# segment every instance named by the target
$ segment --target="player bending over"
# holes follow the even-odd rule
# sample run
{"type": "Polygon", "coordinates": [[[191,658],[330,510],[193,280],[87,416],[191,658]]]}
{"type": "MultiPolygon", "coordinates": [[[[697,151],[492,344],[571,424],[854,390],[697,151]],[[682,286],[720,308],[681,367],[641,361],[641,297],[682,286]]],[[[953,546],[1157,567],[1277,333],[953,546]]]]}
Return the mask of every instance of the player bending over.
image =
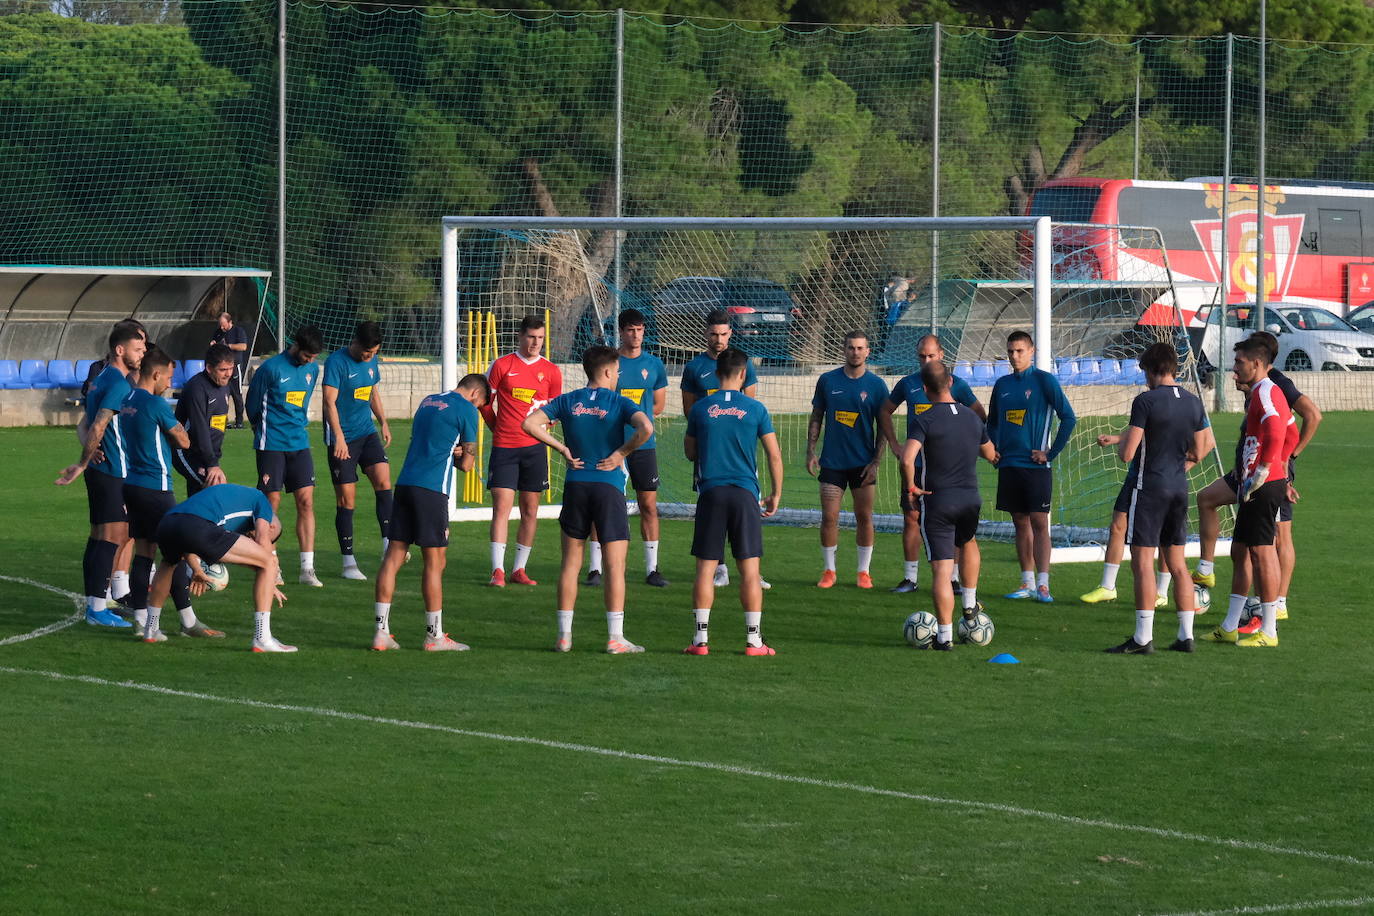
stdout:
{"type": "Polygon", "coordinates": [[[625,565],[629,534],[624,488],[626,483],[625,459],[652,436],[653,425],[638,403],[617,393],[620,357],[611,347],[596,345],[585,350],[582,360],[588,386],[561,395],[533,412],[522,422],[524,431],[564,456],[567,466],[560,524],[562,535],[562,561],[557,590],[557,637],[554,650],[565,653],[571,649],[573,619],[584,545],[594,527],[601,539],[604,564],[603,590],[608,630],[607,652],[611,654],[641,653],[644,649],[624,637],[625,565]],[[566,442],[560,442],[548,432],[550,422],[561,423],[566,442]],[[627,442],[623,430],[632,426],[633,433],[627,442]]]}
{"type": "Polygon", "coordinates": [[[782,458],[767,408],[741,390],[746,380],[747,356],[741,351],[728,347],[715,358],[720,390],[696,401],[689,415],[684,444],[685,457],[694,463],[695,488],[698,493],[692,550],[697,562],[693,593],[696,632],[685,654],[708,655],[708,624],[714,598],[716,567],[723,565],[725,544],[728,539],[740,576],[740,598],[746,619],[746,656],[770,656],[776,653],[761,638],[762,589],[759,565],[763,550],[761,517],[772,516],[777,511],[783,479],[782,458]],[[768,496],[760,500],[756,455],[759,440],[764,446],[771,484],[768,496]]]}
{"type": "Polygon", "coordinates": [[[942,362],[932,359],[923,366],[920,376],[931,407],[911,420],[901,464],[905,491],[913,501],[918,497],[927,558],[932,568],[932,599],[938,627],[932,649],[947,651],[953,649],[953,568],[957,558],[962,576],[961,601],[964,615],[971,618],[983,610],[977,600],[977,584],[982,558],[975,538],[981,507],[976,468],[979,456],[993,463],[996,455],[982,421],[971,409],[956,402],[951,392],[953,376],[942,362]],[[916,465],[917,455],[924,455],[918,476],[916,465]]]}
{"type": "Polygon", "coordinates": [[[443,581],[449,535],[449,498],[454,489],[455,470],[466,472],[471,469],[477,456],[478,411],[487,404],[492,392],[485,376],[475,372],[464,377],[453,391],[425,397],[414,415],[411,440],[397,484],[387,547],[375,586],[375,630],[372,650],[383,651],[400,648],[390,631],[389,618],[397,574],[407,558],[411,543],[421,547],[423,562],[421,591],[426,610],[426,636],[422,647],[427,651],[466,651],[469,646],[451,639],[442,627],[443,581]]]}

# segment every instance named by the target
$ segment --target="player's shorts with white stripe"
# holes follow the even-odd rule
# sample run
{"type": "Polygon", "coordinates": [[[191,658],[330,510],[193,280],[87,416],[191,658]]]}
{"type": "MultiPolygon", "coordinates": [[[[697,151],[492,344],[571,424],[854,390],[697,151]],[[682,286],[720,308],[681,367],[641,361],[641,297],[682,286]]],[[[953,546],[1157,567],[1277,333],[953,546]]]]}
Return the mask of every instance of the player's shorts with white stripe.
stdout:
{"type": "Polygon", "coordinates": [[[1186,491],[1158,492],[1133,488],[1124,488],[1118,499],[1118,506],[1124,496],[1126,504],[1124,511],[1127,517],[1126,542],[1129,546],[1150,547],[1166,547],[1183,545],[1187,538],[1188,495],[1186,491]]]}
{"type": "Polygon", "coordinates": [[[932,493],[919,498],[920,523],[923,541],[928,561],[956,559],[960,548],[976,536],[981,508],[981,498],[978,491],[954,489],[932,493]]]}

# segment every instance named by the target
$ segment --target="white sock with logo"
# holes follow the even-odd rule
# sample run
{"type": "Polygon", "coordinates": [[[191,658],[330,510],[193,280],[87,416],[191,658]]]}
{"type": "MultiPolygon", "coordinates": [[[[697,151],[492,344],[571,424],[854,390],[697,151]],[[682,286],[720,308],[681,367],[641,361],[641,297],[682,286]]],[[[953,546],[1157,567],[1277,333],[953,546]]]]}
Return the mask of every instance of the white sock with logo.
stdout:
{"type": "Polygon", "coordinates": [[[1039,573],[1036,577],[1036,587],[1048,587],[1049,583],[1050,575],[1047,571],[1043,573],[1039,573]]]}
{"type": "Polygon", "coordinates": [[[438,640],[442,638],[444,634],[442,628],[442,610],[437,611],[426,612],[426,634],[428,639],[433,640],[438,640]]]}
{"type": "Polygon", "coordinates": [[[599,541],[589,541],[589,572],[602,572],[602,548],[599,541]]]}
{"type": "Polygon", "coordinates": [[[1214,561],[1210,560],[1199,560],[1197,567],[1197,572],[1202,576],[1211,575],[1214,573],[1214,561]]]}
{"type": "Polygon", "coordinates": [[[490,564],[493,571],[498,570],[504,570],[504,562],[506,550],[506,544],[492,541],[490,544],[490,564]]]}
{"type": "Polygon", "coordinates": [[[391,606],[390,602],[374,602],[376,630],[378,633],[390,634],[389,623],[389,614],[391,606]]]}
{"type": "Polygon", "coordinates": [[[657,570],[658,566],[658,557],[659,541],[644,541],[644,545],[645,568],[646,574],[657,570]]]}
{"type": "Polygon", "coordinates": [[[762,612],[745,612],[747,643],[748,646],[757,648],[763,645],[760,628],[762,612]]]}
{"type": "Polygon", "coordinates": [[[1177,613],[1179,626],[1178,629],[1178,640],[1184,640],[1193,639],[1193,622],[1195,617],[1195,613],[1191,611],[1177,613]]]}
{"type": "Polygon", "coordinates": [[[914,584],[918,584],[919,568],[920,566],[919,561],[904,561],[904,578],[914,584]]]}
{"type": "Polygon", "coordinates": [[[574,613],[572,610],[559,610],[557,613],[557,623],[559,636],[563,638],[570,638],[572,634],[572,628],[574,613]]]}
{"type": "Polygon", "coordinates": [[[518,570],[525,570],[532,550],[532,546],[528,546],[517,543],[515,559],[513,569],[518,570]]]}
{"type": "Polygon", "coordinates": [[[314,565],[313,560],[313,551],[302,551],[300,554],[300,568],[303,570],[313,569],[314,565]]]}
{"type": "Polygon", "coordinates": [[[1154,610],[1152,608],[1147,610],[1137,608],[1136,617],[1135,642],[1141,645],[1145,645],[1151,642],[1154,618],[1154,610]]]}
{"type": "Polygon", "coordinates": [[[1158,595],[1168,597],[1172,576],[1171,572],[1158,572],[1156,576],[1156,590],[1158,595]]]}
{"type": "Polygon", "coordinates": [[[254,619],[254,624],[255,640],[260,641],[265,641],[273,639],[270,627],[270,612],[255,612],[254,619]]]}
{"type": "Polygon", "coordinates": [[[873,545],[867,546],[857,546],[857,571],[861,573],[865,573],[869,572],[873,551],[873,545]]]}
{"type": "Polygon", "coordinates": [[[116,571],[112,573],[109,592],[113,599],[118,599],[127,595],[130,591],[129,576],[128,572],[124,571],[116,571]]]}
{"type": "Polygon", "coordinates": [[[711,611],[709,608],[699,608],[694,610],[695,622],[695,631],[693,641],[693,645],[705,645],[708,641],[708,628],[711,611]]]}
{"type": "Polygon", "coordinates": [[[823,560],[824,570],[833,572],[836,568],[836,560],[837,546],[826,546],[822,545],[821,549],[823,560]]]}
{"type": "Polygon", "coordinates": [[[1235,631],[1238,627],[1248,596],[1231,594],[1229,598],[1228,612],[1221,626],[1225,631],[1235,631]]]}
{"type": "Polygon", "coordinates": [[[623,612],[607,612],[606,616],[608,631],[608,640],[613,641],[624,641],[623,627],[625,614],[623,612]]]}

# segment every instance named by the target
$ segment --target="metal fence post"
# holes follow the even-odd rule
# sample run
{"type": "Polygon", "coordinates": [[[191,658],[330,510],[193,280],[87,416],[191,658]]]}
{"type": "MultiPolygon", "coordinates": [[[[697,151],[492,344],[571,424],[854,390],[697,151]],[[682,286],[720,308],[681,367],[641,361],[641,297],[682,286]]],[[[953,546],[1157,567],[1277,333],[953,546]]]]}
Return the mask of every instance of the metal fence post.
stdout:
{"type": "MultiPolygon", "coordinates": [[[[624,82],[624,35],[625,9],[619,8],[616,15],[615,82],[615,129],[614,186],[615,214],[617,218],[624,217],[623,200],[624,135],[623,130],[624,82]]],[[[613,283],[614,287],[614,325],[617,330],[622,304],[623,264],[623,245],[625,233],[617,229],[614,239],[613,283]]]]}
{"type": "MultiPolygon", "coordinates": [[[[937,218],[940,214],[940,101],[942,54],[942,25],[938,22],[934,25],[933,42],[932,133],[932,192],[931,215],[937,218]]],[[[936,333],[939,323],[939,262],[940,258],[939,231],[935,230],[931,236],[931,268],[930,333],[936,333]]]]}
{"type": "Polygon", "coordinates": [[[1223,166],[1221,249],[1219,263],[1219,277],[1218,300],[1216,307],[1220,309],[1220,317],[1216,359],[1214,366],[1214,404],[1217,411],[1225,410],[1227,394],[1222,373],[1224,369],[1225,337],[1230,276],[1229,225],[1229,189],[1232,179],[1232,132],[1233,110],[1233,68],[1234,34],[1228,33],[1226,37],[1225,76],[1223,166]]]}
{"type": "Polygon", "coordinates": [[[278,155],[277,182],[278,186],[277,241],[277,280],[278,284],[277,341],[280,350],[286,350],[285,336],[287,297],[286,256],[286,161],[287,149],[286,126],[287,82],[287,0],[279,0],[278,5],[278,116],[277,120],[278,140],[278,155]]]}

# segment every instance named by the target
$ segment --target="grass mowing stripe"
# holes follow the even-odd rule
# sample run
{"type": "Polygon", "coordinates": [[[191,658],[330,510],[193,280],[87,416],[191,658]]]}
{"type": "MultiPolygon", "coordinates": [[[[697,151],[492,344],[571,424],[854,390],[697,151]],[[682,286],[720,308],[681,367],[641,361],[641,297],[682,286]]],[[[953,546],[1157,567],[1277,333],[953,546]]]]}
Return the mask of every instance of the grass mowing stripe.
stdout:
{"type": "Polygon", "coordinates": [[[1352,856],[1277,845],[1265,842],[1194,834],[1177,830],[1073,816],[1004,804],[940,797],[814,777],[799,776],[709,761],[696,761],[553,740],[468,729],[438,724],[370,715],[318,707],[276,703],[188,691],[151,684],[50,671],[0,666],[0,673],[42,677],[51,680],[137,690],[167,696],[421,730],[513,744],[517,744],[743,776],[789,784],[816,787],[1043,820],[1076,826],[1150,835],[1167,839],[1372,868],[1374,863],[1352,856]]]}
{"type": "Polygon", "coordinates": [[[85,609],[82,596],[70,591],[31,579],[0,575],[0,580],[31,586],[70,598],[74,603],[77,609],[71,616],[24,634],[19,634],[0,640],[0,647],[23,642],[59,631],[75,624],[83,618],[85,609]]]}
{"type": "Polygon", "coordinates": [[[1264,914],[1340,908],[1360,908],[1374,904],[1374,896],[1367,897],[1264,905],[1248,906],[1226,909],[1167,914],[1167,916],[1232,916],[1232,914],[1264,914]]]}

